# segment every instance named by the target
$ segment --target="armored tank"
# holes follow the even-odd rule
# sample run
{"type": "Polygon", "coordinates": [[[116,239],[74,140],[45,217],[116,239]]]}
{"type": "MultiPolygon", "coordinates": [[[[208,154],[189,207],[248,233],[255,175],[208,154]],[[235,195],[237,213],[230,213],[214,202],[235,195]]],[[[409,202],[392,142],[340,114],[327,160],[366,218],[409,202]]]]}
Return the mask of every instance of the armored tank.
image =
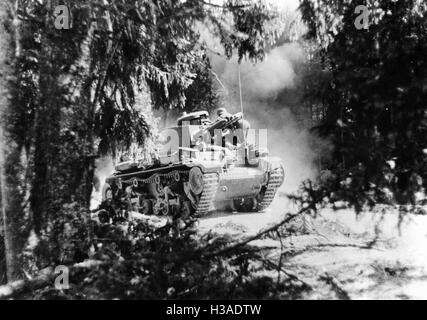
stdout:
{"type": "Polygon", "coordinates": [[[284,181],[284,171],[280,159],[269,156],[267,151],[248,142],[249,125],[240,113],[232,115],[227,113],[213,122],[209,121],[209,112],[201,111],[183,115],[178,121],[176,126],[163,131],[161,135],[161,149],[152,164],[146,165],[134,157],[124,159],[115,166],[116,172],[106,179],[102,194],[103,199],[102,206],[113,215],[126,218],[131,211],[144,215],[152,215],[177,217],[202,216],[213,210],[248,212],[259,212],[268,208],[272,202],[278,189],[284,181]]]}

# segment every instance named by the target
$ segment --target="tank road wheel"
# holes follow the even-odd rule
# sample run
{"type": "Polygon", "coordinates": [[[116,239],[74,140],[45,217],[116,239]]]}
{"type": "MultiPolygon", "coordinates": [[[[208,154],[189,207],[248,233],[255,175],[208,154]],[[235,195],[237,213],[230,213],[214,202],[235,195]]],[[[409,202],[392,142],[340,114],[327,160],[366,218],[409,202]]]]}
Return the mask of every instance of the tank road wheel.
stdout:
{"type": "Polygon", "coordinates": [[[179,182],[181,179],[179,172],[175,172],[174,175],[174,180],[175,182],[179,182]]]}
{"type": "Polygon", "coordinates": [[[169,208],[168,203],[164,202],[165,201],[160,201],[158,204],[158,215],[162,216],[166,216],[169,215],[169,208]]]}
{"type": "Polygon", "coordinates": [[[152,215],[153,213],[153,205],[151,200],[147,199],[143,199],[142,201],[141,199],[140,213],[144,215],[152,215]]]}
{"type": "Polygon", "coordinates": [[[189,177],[189,185],[191,190],[194,194],[195,195],[199,195],[203,192],[204,186],[204,177],[202,172],[200,168],[196,167],[195,167],[190,170],[189,177]]]}
{"type": "Polygon", "coordinates": [[[233,202],[234,208],[239,212],[250,212],[254,211],[255,202],[254,199],[250,198],[244,198],[240,199],[234,199],[233,202]]]}
{"type": "Polygon", "coordinates": [[[111,200],[113,197],[113,192],[111,188],[109,188],[106,190],[105,197],[107,200],[111,200]]]}
{"type": "Polygon", "coordinates": [[[219,179],[218,173],[203,174],[200,168],[195,167],[190,170],[188,182],[184,182],[183,186],[184,188],[184,192],[188,200],[190,200],[195,212],[194,211],[195,216],[200,216],[204,215],[208,213],[212,203],[214,197],[218,187],[219,179]]]}
{"type": "Polygon", "coordinates": [[[102,192],[102,201],[111,200],[113,199],[113,192],[110,185],[106,183],[107,184],[104,184],[102,192]]]}

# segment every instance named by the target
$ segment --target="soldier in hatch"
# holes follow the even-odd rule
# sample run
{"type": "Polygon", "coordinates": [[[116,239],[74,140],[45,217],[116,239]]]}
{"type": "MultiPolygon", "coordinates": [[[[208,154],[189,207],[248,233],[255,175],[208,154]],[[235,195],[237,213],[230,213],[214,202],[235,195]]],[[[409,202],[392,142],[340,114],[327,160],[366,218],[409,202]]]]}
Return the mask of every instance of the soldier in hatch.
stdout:
{"type": "MultiPolygon", "coordinates": [[[[232,130],[233,131],[227,130],[224,133],[224,137],[226,137],[225,141],[227,141],[226,146],[231,149],[238,147],[238,145],[243,145],[246,141],[248,132],[251,126],[249,122],[243,119],[240,119],[232,130]],[[229,139],[226,139],[228,135],[229,139]]],[[[222,119],[226,119],[228,121],[232,119],[233,115],[228,112],[225,108],[220,108],[217,110],[218,120],[222,119]]]]}
{"type": "Polygon", "coordinates": [[[207,146],[205,142],[204,143],[203,138],[202,136],[198,136],[197,139],[195,146],[196,149],[201,152],[206,152],[207,148],[207,146]]]}
{"type": "Polygon", "coordinates": [[[224,108],[219,108],[217,111],[218,120],[219,119],[223,119],[230,120],[232,118],[232,114],[228,113],[226,109],[224,108]]]}

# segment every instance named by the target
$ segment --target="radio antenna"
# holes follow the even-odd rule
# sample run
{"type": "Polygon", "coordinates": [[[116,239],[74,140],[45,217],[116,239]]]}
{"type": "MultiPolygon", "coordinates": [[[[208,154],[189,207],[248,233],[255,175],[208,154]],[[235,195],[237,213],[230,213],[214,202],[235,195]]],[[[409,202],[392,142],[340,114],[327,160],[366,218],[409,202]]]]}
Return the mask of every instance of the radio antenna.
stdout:
{"type": "Polygon", "coordinates": [[[241,76],[240,63],[239,61],[238,68],[238,75],[239,87],[240,101],[240,105],[242,116],[242,117],[244,116],[243,109],[243,102],[242,93],[241,76]]]}

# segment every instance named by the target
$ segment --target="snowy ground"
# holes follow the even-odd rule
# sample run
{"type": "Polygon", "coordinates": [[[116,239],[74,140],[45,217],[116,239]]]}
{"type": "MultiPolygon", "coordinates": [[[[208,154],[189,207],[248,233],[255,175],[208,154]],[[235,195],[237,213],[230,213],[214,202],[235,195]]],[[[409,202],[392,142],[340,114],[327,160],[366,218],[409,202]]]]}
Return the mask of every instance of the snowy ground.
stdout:
{"type": "MultiPolygon", "coordinates": [[[[340,298],[363,299],[427,299],[427,215],[406,215],[399,225],[399,213],[390,209],[365,213],[358,217],[349,210],[333,211],[325,208],[316,219],[308,218],[303,221],[306,233],[286,238],[286,253],[285,268],[313,287],[313,289],[303,297],[307,299],[335,299],[340,298]]],[[[268,212],[261,214],[235,214],[231,215],[216,213],[204,218],[200,223],[200,232],[211,230],[220,233],[232,234],[238,237],[248,236],[283,218],[282,212],[290,210],[285,198],[278,198],[268,212]]],[[[264,245],[267,243],[255,243],[264,245]]],[[[280,254],[279,249],[276,254],[280,254]]]]}

